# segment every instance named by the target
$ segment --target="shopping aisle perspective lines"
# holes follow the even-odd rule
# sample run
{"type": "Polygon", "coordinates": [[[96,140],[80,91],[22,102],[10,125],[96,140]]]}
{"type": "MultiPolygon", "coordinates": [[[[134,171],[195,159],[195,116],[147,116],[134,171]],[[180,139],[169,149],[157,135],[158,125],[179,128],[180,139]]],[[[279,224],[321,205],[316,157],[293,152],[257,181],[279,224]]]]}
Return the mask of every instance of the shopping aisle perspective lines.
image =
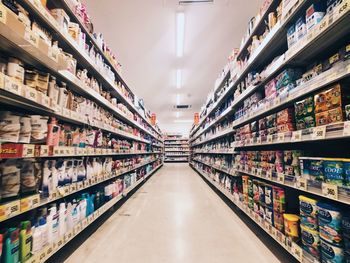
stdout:
{"type": "Polygon", "coordinates": [[[163,168],[157,173],[145,184],[116,212],[64,262],[69,263],[88,263],[101,261],[105,262],[137,263],[160,262],[164,263],[171,262],[206,262],[210,263],[217,262],[267,262],[271,263],[280,261],[272,253],[260,240],[207,184],[186,164],[165,164],[163,168]]]}

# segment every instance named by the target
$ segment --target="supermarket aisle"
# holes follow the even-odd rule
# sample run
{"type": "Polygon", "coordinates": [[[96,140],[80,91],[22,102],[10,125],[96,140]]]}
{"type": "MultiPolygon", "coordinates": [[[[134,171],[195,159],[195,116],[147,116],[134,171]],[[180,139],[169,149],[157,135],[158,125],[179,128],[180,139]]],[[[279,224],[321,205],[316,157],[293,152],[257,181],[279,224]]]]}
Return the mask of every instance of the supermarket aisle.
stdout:
{"type": "Polygon", "coordinates": [[[140,189],[66,260],[67,263],[98,262],[99,258],[104,262],[137,263],[200,262],[204,263],[223,262],[267,262],[271,263],[279,261],[233,212],[187,164],[166,164],[163,168],[158,172],[140,189]]]}

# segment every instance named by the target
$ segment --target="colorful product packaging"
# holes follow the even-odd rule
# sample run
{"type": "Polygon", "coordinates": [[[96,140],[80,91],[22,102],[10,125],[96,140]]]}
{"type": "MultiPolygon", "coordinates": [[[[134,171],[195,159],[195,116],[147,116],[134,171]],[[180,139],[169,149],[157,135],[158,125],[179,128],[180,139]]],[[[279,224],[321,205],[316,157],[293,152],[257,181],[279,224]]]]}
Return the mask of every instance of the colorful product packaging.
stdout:
{"type": "Polygon", "coordinates": [[[300,218],[301,225],[308,228],[309,229],[313,230],[317,230],[318,229],[317,208],[317,200],[300,195],[299,198],[300,215],[301,219],[300,218]]]}
{"type": "Polygon", "coordinates": [[[285,192],[283,188],[277,187],[273,187],[273,206],[275,211],[279,213],[284,213],[285,211],[285,192]]]}
{"type": "Polygon", "coordinates": [[[319,203],[317,204],[318,214],[318,221],[320,236],[321,238],[331,244],[339,245],[342,241],[341,229],[342,221],[342,216],[340,210],[330,204],[324,203],[319,203]]]}
{"type": "Polygon", "coordinates": [[[320,255],[319,247],[320,245],[320,241],[319,232],[315,230],[312,230],[302,225],[301,226],[301,236],[303,247],[304,250],[315,257],[317,259],[319,259],[320,255]]]}
{"type": "Polygon", "coordinates": [[[316,113],[318,113],[328,111],[332,109],[338,108],[342,106],[342,97],[341,88],[339,84],[336,84],[330,88],[319,93],[314,96],[315,112],[316,113]]]}
{"type": "Polygon", "coordinates": [[[327,183],[334,184],[341,186],[343,185],[343,179],[344,181],[343,174],[343,163],[341,160],[337,159],[332,159],[328,158],[330,159],[324,159],[323,162],[323,167],[325,179],[327,183]]]}
{"type": "Polygon", "coordinates": [[[274,217],[273,224],[276,229],[282,232],[283,232],[284,228],[284,221],[283,214],[281,213],[279,213],[275,211],[273,213],[274,217]]]}
{"type": "Polygon", "coordinates": [[[340,263],[344,262],[344,251],[342,248],[335,245],[331,244],[327,242],[321,238],[320,242],[321,244],[321,256],[322,262],[329,262],[340,263]]]}
{"type": "Polygon", "coordinates": [[[300,220],[299,216],[292,214],[283,214],[284,222],[284,231],[287,237],[293,238],[291,239],[296,242],[299,238],[299,220],[300,220]]]}

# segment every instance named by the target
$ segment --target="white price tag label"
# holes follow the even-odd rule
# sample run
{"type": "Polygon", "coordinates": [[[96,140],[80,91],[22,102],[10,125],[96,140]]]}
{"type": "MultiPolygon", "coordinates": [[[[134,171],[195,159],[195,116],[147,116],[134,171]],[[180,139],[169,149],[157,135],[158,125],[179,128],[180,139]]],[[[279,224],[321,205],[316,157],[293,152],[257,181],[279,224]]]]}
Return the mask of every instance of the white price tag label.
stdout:
{"type": "Polygon", "coordinates": [[[297,130],[299,131],[293,131],[291,141],[294,142],[301,141],[302,137],[302,130],[297,130]]]}
{"type": "Polygon", "coordinates": [[[299,262],[302,262],[303,255],[303,251],[301,247],[294,242],[292,244],[291,251],[293,256],[298,259],[299,262]]]}
{"type": "Polygon", "coordinates": [[[285,182],[285,175],[280,173],[278,173],[277,176],[277,181],[282,184],[286,183],[285,182]]]}
{"type": "Polygon", "coordinates": [[[344,121],[343,136],[350,136],[350,121],[346,121],[345,123],[344,121]]]}
{"type": "Polygon", "coordinates": [[[277,141],[280,142],[284,142],[285,140],[285,133],[278,133],[277,141]]]}
{"type": "Polygon", "coordinates": [[[308,183],[307,179],[305,178],[298,178],[296,182],[296,187],[301,190],[307,191],[308,183]]]}
{"type": "Polygon", "coordinates": [[[261,137],[259,137],[261,136],[257,137],[257,142],[255,143],[260,144],[261,144],[261,137]]]}
{"type": "Polygon", "coordinates": [[[279,105],[281,103],[281,99],[282,98],[278,97],[274,99],[273,104],[275,106],[279,105]]]}
{"type": "Polygon", "coordinates": [[[339,186],[325,183],[322,183],[322,194],[328,198],[335,199],[333,200],[338,200],[338,187],[339,186]]]}
{"type": "Polygon", "coordinates": [[[272,180],[272,170],[268,170],[267,172],[266,170],[266,177],[267,179],[272,180]]]}
{"type": "Polygon", "coordinates": [[[313,130],[313,140],[320,140],[325,139],[326,135],[326,126],[321,126],[317,127],[314,127],[313,130]]]}
{"type": "Polygon", "coordinates": [[[267,135],[267,141],[268,143],[272,143],[273,141],[273,135],[267,135]]]}

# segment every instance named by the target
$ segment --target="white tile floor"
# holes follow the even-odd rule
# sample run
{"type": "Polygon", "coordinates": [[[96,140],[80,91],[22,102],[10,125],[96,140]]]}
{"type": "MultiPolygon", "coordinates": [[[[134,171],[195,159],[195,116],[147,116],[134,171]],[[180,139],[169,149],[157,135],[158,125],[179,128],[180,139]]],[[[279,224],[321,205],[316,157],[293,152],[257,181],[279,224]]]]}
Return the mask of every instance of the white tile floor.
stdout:
{"type": "Polygon", "coordinates": [[[69,263],[80,263],[99,262],[107,263],[111,262],[126,263],[154,263],[191,262],[209,263],[250,262],[280,262],[271,252],[241,220],[195,172],[186,164],[166,164],[91,236],[65,261],[69,263]]]}

